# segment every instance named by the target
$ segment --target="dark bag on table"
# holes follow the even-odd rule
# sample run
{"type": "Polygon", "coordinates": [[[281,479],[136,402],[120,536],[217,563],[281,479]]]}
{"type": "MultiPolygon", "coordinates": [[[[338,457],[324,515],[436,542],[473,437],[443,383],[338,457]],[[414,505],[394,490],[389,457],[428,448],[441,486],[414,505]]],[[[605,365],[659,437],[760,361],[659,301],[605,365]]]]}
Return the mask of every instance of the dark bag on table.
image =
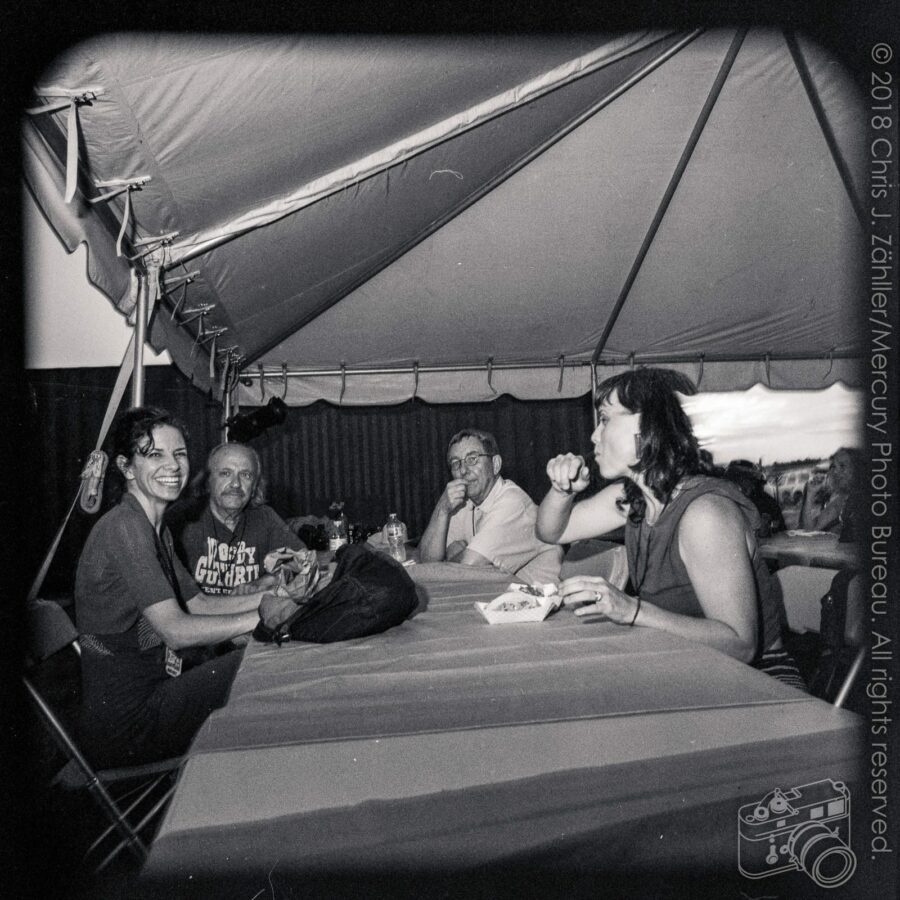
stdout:
{"type": "Polygon", "coordinates": [[[282,621],[274,625],[260,621],[252,635],[259,641],[281,643],[287,639],[319,643],[329,643],[377,634],[402,623],[418,605],[415,585],[403,566],[385,555],[371,550],[360,544],[341,547],[336,557],[337,563],[332,582],[300,604],[282,621]]]}

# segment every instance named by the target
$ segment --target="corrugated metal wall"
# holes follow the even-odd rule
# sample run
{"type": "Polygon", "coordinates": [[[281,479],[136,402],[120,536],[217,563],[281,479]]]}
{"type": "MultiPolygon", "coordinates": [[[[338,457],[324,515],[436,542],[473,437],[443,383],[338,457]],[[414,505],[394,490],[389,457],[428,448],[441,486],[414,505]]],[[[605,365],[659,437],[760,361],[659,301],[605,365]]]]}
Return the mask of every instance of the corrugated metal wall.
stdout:
{"type": "MultiPolygon", "coordinates": [[[[323,403],[290,410],[286,421],[252,442],[261,455],[271,504],[284,517],[308,514],[323,515],[332,500],[343,499],[349,520],[379,524],[391,510],[399,513],[414,537],[420,535],[449,476],[445,462],[448,437],[465,426],[481,428],[495,433],[503,456],[503,471],[538,501],[546,490],[545,463],[554,454],[566,450],[587,451],[591,427],[590,398],[555,401],[520,401],[504,396],[489,404],[429,405],[415,400],[392,407],[336,407],[323,403]]],[[[29,582],[77,490],[79,472],[95,441],[117,372],[110,369],[78,369],[27,372],[31,401],[29,431],[34,438],[36,480],[28,532],[29,557],[27,575],[29,582]]],[[[211,447],[219,442],[221,407],[193,388],[173,367],[147,367],[146,402],[169,409],[187,424],[192,470],[198,471],[211,447]]],[[[48,579],[48,593],[68,591],[80,548],[94,520],[76,510],[48,579]]]]}
{"type": "Polygon", "coordinates": [[[273,504],[294,514],[323,514],[333,499],[344,499],[350,520],[380,522],[393,510],[407,523],[411,534],[420,535],[449,476],[445,461],[448,439],[463,427],[477,427],[495,433],[504,459],[503,472],[538,500],[547,488],[544,470],[548,457],[565,449],[588,449],[591,424],[588,397],[573,401],[519,401],[503,396],[490,404],[430,405],[414,401],[391,407],[358,407],[338,408],[322,403],[290,410],[286,423],[255,441],[270,481],[273,504]]]}

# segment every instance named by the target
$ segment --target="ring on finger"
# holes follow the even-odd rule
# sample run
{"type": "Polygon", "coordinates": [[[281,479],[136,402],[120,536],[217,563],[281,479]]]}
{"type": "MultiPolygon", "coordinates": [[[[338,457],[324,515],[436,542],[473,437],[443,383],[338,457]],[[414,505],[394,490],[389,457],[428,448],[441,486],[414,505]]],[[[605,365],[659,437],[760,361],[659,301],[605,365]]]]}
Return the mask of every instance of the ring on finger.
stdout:
{"type": "Polygon", "coordinates": [[[594,602],[599,602],[603,599],[603,595],[601,591],[597,590],[594,590],[594,602]]]}

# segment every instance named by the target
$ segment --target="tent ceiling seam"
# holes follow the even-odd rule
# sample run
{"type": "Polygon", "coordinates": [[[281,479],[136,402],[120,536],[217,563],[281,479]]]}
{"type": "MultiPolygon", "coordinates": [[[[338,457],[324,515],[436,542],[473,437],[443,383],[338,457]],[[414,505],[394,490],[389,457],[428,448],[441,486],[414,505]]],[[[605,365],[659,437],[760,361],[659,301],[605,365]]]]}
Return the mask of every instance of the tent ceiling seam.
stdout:
{"type": "Polygon", "coordinates": [[[627,276],[595,349],[593,359],[598,361],[613,330],[673,198],[730,72],[748,30],[744,27],[736,32],[687,141],[627,276]]]}
{"type": "Polygon", "coordinates": [[[785,31],[784,36],[802,84],[837,170],[861,228],[866,229],[867,216],[861,201],[854,189],[848,166],[841,152],[827,116],[794,32],[785,31]]]}
{"type": "Polygon", "coordinates": [[[205,232],[209,237],[204,238],[202,232],[174,246],[174,259],[178,262],[185,262],[204,254],[227,242],[293,214],[354,184],[358,184],[402,163],[450,139],[482,125],[510,111],[625,58],[649,46],[641,43],[651,32],[645,31],[629,45],[606,56],[600,48],[558,66],[550,72],[519,85],[383,148],[364,158],[318,178],[305,185],[288,197],[248,212],[205,232]]]}
{"type": "Polygon", "coordinates": [[[429,226],[407,240],[377,266],[362,273],[327,303],[292,324],[289,330],[279,334],[256,351],[251,361],[257,359],[341,300],[470,207],[596,114],[689,44],[701,34],[704,29],[696,29],[664,50],[610,91],[588,109],[560,128],[543,142],[495,176],[432,222],[429,226]]]}

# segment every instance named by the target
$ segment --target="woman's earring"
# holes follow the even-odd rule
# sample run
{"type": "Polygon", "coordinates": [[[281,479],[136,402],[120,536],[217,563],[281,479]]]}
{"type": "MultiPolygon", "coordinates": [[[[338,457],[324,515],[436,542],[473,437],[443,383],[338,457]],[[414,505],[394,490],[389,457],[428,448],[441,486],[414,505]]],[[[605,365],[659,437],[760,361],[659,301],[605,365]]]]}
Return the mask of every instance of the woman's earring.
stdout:
{"type": "Polygon", "coordinates": [[[635,433],[634,436],[635,452],[635,456],[640,460],[642,449],[642,442],[640,433],[635,433]]]}

